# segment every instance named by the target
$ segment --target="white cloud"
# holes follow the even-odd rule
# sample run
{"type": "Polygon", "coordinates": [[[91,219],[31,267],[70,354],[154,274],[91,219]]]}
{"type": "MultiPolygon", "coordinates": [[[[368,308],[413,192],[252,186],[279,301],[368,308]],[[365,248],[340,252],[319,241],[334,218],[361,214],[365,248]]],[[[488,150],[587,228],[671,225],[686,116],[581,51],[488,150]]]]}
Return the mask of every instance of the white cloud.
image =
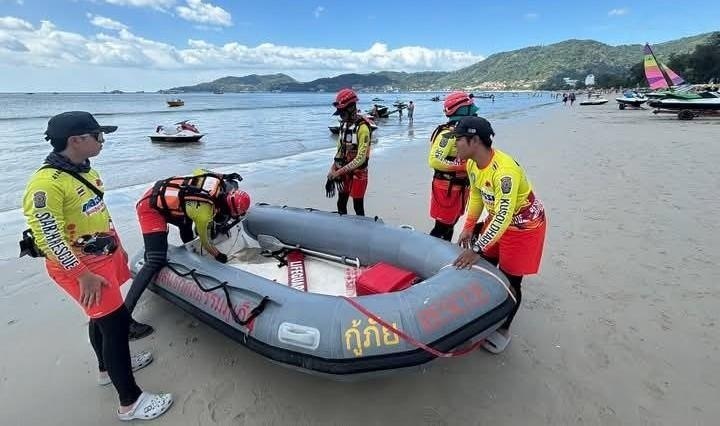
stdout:
{"type": "Polygon", "coordinates": [[[525,13],[527,14],[523,15],[523,18],[528,21],[534,21],[538,19],[539,18],[539,14],[537,13],[531,12],[529,13],[525,13]]]}
{"type": "Polygon", "coordinates": [[[0,49],[4,49],[15,52],[26,52],[30,50],[21,42],[16,38],[8,34],[6,34],[0,31],[0,49]]]}
{"type": "Polygon", "coordinates": [[[625,15],[629,13],[629,9],[625,8],[617,8],[610,10],[608,13],[609,16],[620,16],[625,15]]]}
{"type": "Polygon", "coordinates": [[[120,6],[143,7],[152,8],[158,10],[165,10],[171,7],[176,3],[175,0],[105,0],[105,2],[111,4],[120,6]]]}
{"type": "Polygon", "coordinates": [[[186,20],[203,24],[206,24],[222,26],[232,26],[232,19],[231,14],[222,8],[209,3],[203,3],[202,0],[186,0],[187,6],[179,6],[175,9],[181,18],[186,20]]]}
{"type": "Polygon", "coordinates": [[[325,10],[324,6],[317,6],[313,13],[316,19],[320,17],[320,16],[325,10]]]}
{"type": "Polygon", "coordinates": [[[98,27],[111,30],[116,30],[129,29],[128,26],[112,19],[105,17],[88,13],[87,16],[91,24],[98,27]]]}
{"type": "Polygon", "coordinates": [[[366,50],[358,50],[287,46],[265,43],[255,46],[248,46],[235,42],[214,44],[207,41],[190,39],[185,46],[176,46],[135,35],[129,29],[117,27],[110,32],[89,36],[63,31],[48,21],[41,21],[38,27],[15,17],[1,17],[0,22],[0,64],[9,64],[36,69],[79,67],[89,70],[96,66],[126,69],[134,75],[152,70],[195,75],[199,72],[283,72],[308,78],[315,78],[339,73],[390,70],[404,71],[455,70],[482,60],[482,56],[467,52],[412,46],[391,48],[385,43],[375,43],[366,50]]]}
{"type": "Polygon", "coordinates": [[[33,27],[30,23],[21,19],[9,16],[4,17],[0,17],[0,30],[7,29],[5,30],[28,31],[32,31],[33,27]]]}

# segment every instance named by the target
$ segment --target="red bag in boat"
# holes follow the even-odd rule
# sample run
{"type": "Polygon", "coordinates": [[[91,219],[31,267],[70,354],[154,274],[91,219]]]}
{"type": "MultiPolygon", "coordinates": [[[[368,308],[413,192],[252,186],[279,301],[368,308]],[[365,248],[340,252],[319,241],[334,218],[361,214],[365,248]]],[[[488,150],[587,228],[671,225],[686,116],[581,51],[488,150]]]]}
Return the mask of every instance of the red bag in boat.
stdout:
{"type": "Polygon", "coordinates": [[[402,269],[389,264],[380,262],[367,269],[358,276],[356,283],[357,295],[363,295],[387,293],[404,290],[409,287],[419,279],[413,272],[402,269]]]}

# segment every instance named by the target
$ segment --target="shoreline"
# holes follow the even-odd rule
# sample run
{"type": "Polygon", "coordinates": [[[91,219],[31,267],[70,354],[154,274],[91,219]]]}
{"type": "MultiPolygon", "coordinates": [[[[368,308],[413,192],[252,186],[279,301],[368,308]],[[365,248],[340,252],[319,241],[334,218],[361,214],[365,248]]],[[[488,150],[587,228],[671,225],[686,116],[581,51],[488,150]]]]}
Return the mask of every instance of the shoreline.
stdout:
{"type": "MultiPolygon", "coordinates": [[[[148,291],[140,300],[136,317],[156,327],[153,336],[131,344],[132,349],[153,349],[156,362],[136,375],[139,384],[151,391],[163,390],[175,393],[176,406],[152,424],[305,424],[309,425],[446,424],[636,425],[714,424],[720,412],[715,400],[720,382],[720,343],[717,312],[720,254],[716,240],[719,226],[710,212],[720,210],[714,182],[720,181],[720,147],[716,142],[720,122],[706,119],[682,123],[674,118],[654,117],[646,111],[620,111],[611,104],[598,107],[555,107],[528,113],[526,119],[491,119],[496,132],[495,145],[515,158],[524,167],[548,214],[549,223],[541,272],[523,280],[524,300],[512,331],[513,340],[506,352],[495,357],[481,350],[460,358],[436,360],[421,370],[357,383],[332,382],[276,366],[218,333],[148,291]]],[[[16,247],[16,234],[3,222],[0,237],[5,242],[0,267],[7,280],[0,288],[0,338],[6,343],[0,371],[0,407],[8,424],[110,424],[116,403],[113,390],[96,387],[92,351],[87,341],[86,318],[48,279],[38,261],[25,258],[18,261],[5,254],[16,247]]],[[[422,233],[429,230],[428,204],[431,174],[428,166],[425,142],[394,146],[371,159],[366,211],[392,224],[410,224],[422,233]]],[[[269,182],[246,178],[242,184],[256,201],[332,210],[336,207],[322,192],[326,167],[287,171],[269,182]]],[[[126,249],[131,255],[141,246],[140,235],[132,210],[123,209],[134,197],[114,195],[108,201],[126,249]]]]}

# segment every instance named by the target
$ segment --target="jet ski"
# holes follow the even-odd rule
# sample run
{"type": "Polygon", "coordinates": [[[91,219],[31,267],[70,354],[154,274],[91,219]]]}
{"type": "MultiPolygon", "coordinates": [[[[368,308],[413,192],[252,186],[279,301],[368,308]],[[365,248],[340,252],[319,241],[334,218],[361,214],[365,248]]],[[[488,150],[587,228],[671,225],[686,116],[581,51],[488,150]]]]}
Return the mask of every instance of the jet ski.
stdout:
{"type": "Polygon", "coordinates": [[[694,117],[716,115],[720,114],[720,94],[713,92],[702,92],[697,94],[698,98],[689,99],[673,98],[655,99],[648,102],[651,107],[655,108],[653,114],[666,113],[677,113],[678,119],[683,120],[692,120],[694,117]]]}
{"type": "Polygon", "coordinates": [[[200,133],[196,126],[187,120],[185,120],[174,124],[176,129],[169,129],[166,127],[161,125],[156,127],[155,133],[148,136],[152,142],[197,142],[205,135],[200,133]]]}
{"type": "Polygon", "coordinates": [[[625,91],[622,97],[615,98],[616,101],[620,110],[623,110],[628,107],[641,108],[642,104],[648,101],[648,98],[636,92],[632,91],[625,91]]]}

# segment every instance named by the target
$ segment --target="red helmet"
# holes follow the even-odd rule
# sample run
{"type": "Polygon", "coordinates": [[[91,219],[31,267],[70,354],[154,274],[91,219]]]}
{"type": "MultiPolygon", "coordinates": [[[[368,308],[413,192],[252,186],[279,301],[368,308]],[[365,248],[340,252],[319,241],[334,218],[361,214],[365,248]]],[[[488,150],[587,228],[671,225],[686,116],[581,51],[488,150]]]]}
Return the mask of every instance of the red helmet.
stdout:
{"type": "Polygon", "coordinates": [[[472,95],[470,95],[463,91],[456,91],[447,95],[444,102],[444,112],[446,116],[453,116],[460,107],[473,105],[474,103],[472,95]]]}
{"type": "Polygon", "coordinates": [[[344,88],[339,91],[336,96],[335,102],[333,102],[333,106],[340,110],[344,109],[351,104],[357,103],[359,99],[355,91],[348,88],[344,88]]]}
{"type": "Polygon", "coordinates": [[[249,194],[241,190],[233,189],[226,196],[226,202],[228,207],[230,211],[230,215],[235,218],[240,217],[245,215],[250,206],[251,202],[249,194]]]}

